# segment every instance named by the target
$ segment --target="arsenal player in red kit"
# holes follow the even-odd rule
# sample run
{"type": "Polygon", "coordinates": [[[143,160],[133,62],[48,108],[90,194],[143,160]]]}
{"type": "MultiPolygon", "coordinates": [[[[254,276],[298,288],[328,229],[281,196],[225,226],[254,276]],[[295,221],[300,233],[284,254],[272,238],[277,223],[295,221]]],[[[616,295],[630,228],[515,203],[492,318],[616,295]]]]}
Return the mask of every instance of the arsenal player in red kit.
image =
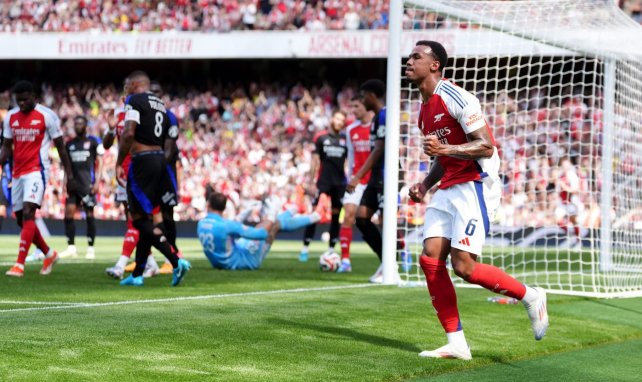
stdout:
{"type": "Polygon", "coordinates": [[[490,218],[499,204],[501,190],[498,172],[500,165],[497,149],[489,127],[483,117],[479,101],[475,96],[441,77],[448,58],[446,51],[440,43],[433,41],[418,41],[410,55],[406,67],[406,77],[418,87],[423,99],[419,116],[419,128],[425,137],[423,145],[424,153],[434,158],[430,169],[423,182],[411,186],[409,193],[413,201],[420,202],[432,187],[440,183],[427,208],[425,218],[423,251],[419,262],[426,277],[429,293],[438,318],[447,334],[448,344],[433,351],[423,351],[419,356],[434,358],[454,358],[468,360],[472,358],[460,321],[455,291],[446,267],[446,259],[450,256],[455,274],[470,283],[479,285],[491,291],[521,300],[526,308],[536,341],[542,339],[548,327],[548,318],[546,306],[546,292],[542,289],[525,286],[497,267],[476,262],[489,230],[490,218]]]}
{"type": "Polygon", "coordinates": [[[12,93],[18,106],[9,111],[3,122],[3,134],[4,140],[0,155],[0,165],[4,165],[9,157],[13,155],[12,207],[21,230],[20,242],[16,264],[5,275],[21,278],[24,274],[24,263],[32,242],[46,255],[40,274],[47,275],[51,273],[53,265],[58,259],[57,253],[47,245],[35,223],[35,213],[42,203],[50,164],[48,154],[51,140],[53,141],[63,165],[67,182],[67,191],[72,194],[75,190],[75,183],[70,160],[64,145],[59,117],[50,109],[35,102],[34,86],[29,82],[20,80],[12,89],[12,93]]]}

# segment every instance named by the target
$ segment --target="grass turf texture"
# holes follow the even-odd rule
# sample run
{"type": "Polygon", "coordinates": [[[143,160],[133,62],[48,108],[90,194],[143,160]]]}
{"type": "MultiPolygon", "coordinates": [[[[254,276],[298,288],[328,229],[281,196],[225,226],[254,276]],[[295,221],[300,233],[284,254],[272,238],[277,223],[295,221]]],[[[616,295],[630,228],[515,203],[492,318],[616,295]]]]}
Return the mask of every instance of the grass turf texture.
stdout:
{"type": "MultiPolygon", "coordinates": [[[[473,289],[457,289],[462,319],[474,356],[472,362],[419,359],[417,352],[442,346],[446,340],[427,297],[427,289],[372,286],[346,289],[363,284],[377,267],[375,259],[362,244],[354,245],[353,274],[329,274],[319,272],[315,255],[324,249],[320,244],[313,245],[309,263],[297,262],[298,242],[276,242],[261,271],[214,271],[201,254],[196,240],[180,240],[179,244],[194,266],[180,287],[170,288],[168,275],[146,280],[143,288],[126,288],[104,275],[104,268],[115,262],[122,242],[117,238],[97,238],[97,260],[83,260],[84,238],[78,238],[79,259],[62,260],[46,278],[38,275],[40,264],[27,265],[24,279],[0,279],[0,320],[3,329],[0,333],[0,380],[67,381],[187,381],[321,381],[486,380],[611,380],[616,381],[639,380],[642,349],[642,299],[603,300],[551,295],[548,302],[552,325],[544,341],[534,342],[523,306],[487,304],[488,291],[473,289]],[[166,299],[162,302],[109,305],[115,302],[166,299]],[[269,292],[299,288],[320,288],[314,291],[269,292]],[[203,299],[171,300],[188,296],[211,296],[203,299]],[[27,308],[45,308],[40,310],[13,310],[27,308]],[[97,304],[89,307],[73,304],[97,304]]],[[[0,262],[5,263],[4,272],[15,259],[18,237],[0,235],[0,262]]],[[[63,238],[49,240],[59,250],[65,247],[63,238]]]]}

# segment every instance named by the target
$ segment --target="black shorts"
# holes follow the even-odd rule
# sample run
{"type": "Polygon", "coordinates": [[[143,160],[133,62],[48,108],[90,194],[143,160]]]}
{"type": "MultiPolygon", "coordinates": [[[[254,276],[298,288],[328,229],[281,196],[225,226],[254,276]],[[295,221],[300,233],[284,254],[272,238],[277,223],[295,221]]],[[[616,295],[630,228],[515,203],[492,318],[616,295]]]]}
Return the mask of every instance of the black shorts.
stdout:
{"type": "Polygon", "coordinates": [[[84,208],[94,208],[96,204],[96,196],[89,191],[85,190],[80,190],[68,195],[66,200],[66,204],[71,204],[80,205],[84,208]]]}
{"type": "Polygon", "coordinates": [[[319,201],[320,195],[325,194],[331,198],[331,202],[332,208],[343,208],[342,200],[346,190],[346,185],[337,185],[317,184],[318,193],[313,202],[313,206],[316,207],[319,201]]]}
{"type": "Polygon", "coordinates": [[[176,185],[176,179],[174,173],[166,163],[163,151],[147,151],[132,155],[127,182],[127,190],[129,207],[130,211],[138,213],[152,214],[158,211],[161,206],[174,206],[177,204],[176,185]]]}
{"type": "Polygon", "coordinates": [[[374,211],[383,210],[384,202],[384,198],[383,187],[379,187],[368,184],[363,194],[360,204],[360,206],[364,206],[374,211]]]}

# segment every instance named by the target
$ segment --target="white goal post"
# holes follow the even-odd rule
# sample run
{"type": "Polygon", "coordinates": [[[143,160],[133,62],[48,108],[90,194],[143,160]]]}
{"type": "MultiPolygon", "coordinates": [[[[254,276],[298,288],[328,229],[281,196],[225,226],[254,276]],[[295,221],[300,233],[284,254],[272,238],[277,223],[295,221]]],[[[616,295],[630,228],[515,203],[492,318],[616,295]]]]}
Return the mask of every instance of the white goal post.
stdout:
{"type": "MultiPolygon", "coordinates": [[[[425,285],[425,278],[418,264],[422,241],[423,216],[429,197],[420,205],[408,201],[407,188],[424,177],[431,161],[421,151],[421,134],[417,126],[420,94],[402,75],[405,60],[417,40],[436,40],[444,45],[450,56],[444,76],[478,97],[500,151],[503,192],[502,203],[491,223],[491,231],[480,261],[497,265],[527,284],[541,286],[554,293],[601,297],[642,296],[642,42],[642,28],[617,7],[613,0],[550,0],[500,1],[390,0],[389,54],[387,64],[387,121],[383,229],[383,275],[385,284],[425,285]]],[[[457,286],[469,286],[458,279],[457,286]]]]}

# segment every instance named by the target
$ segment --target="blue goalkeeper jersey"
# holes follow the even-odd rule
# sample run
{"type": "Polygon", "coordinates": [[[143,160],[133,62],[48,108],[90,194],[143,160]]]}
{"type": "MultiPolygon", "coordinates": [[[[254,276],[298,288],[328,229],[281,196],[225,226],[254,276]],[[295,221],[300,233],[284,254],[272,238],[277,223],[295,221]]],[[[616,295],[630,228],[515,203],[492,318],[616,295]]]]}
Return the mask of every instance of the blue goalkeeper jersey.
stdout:
{"type": "Polygon", "coordinates": [[[265,240],[269,237],[267,230],[263,228],[255,228],[244,225],[239,222],[226,219],[217,214],[209,213],[205,218],[198,222],[197,229],[198,236],[203,248],[205,254],[214,267],[225,269],[255,269],[258,264],[254,264],[255,260],[244,256],[246,249],[237,244],[237,239],[242,238],[253,240],[265,240]],[[251,262],[253,264],[245,264],[251,262]]]}

